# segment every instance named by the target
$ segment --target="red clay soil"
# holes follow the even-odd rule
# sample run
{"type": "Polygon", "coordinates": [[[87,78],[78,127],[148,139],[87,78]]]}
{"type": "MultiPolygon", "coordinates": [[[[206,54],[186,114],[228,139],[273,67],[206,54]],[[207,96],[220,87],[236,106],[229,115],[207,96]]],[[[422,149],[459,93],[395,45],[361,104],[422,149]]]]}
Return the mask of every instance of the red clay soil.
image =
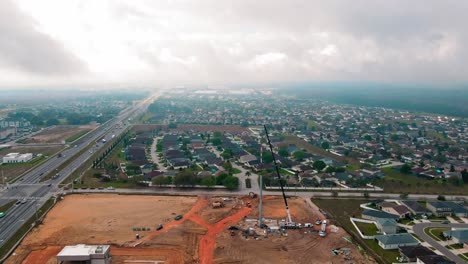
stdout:
{"type": "Polygon", "coordinates": [[[36,250],[32,251],[22,263],[25,264],[42,264],[46,263],[51,259],[52,259],[62,250],[63,246],[49,246],[44,249],[36,250]]]}
{"type": "Polygon", "coordinates": [[[207,233],[200,239],[199,254],[201,264],[210,264],[214,263],[214,252],[216,240],[216,235],[221,232],[225,230],[229,226],[227,225],[232,225],[238,222],[245,216],[249,214],[252,208],[245,207],[233,215],[229,216],[225,218],[221,221],[209,227],[207,233]]]}
{"type": "MultiPolygon", "coordinates": [[[[204,207],[208,206],[208,200],[204,198],[199,198],[190,211],[184,215],[184,218],[178,221],[172,221],[164,226],[164,230],[166,231],[184,222],[189,220],[208,229],[206,234],[201,237],[199,245],[199,256],[201,264],[210,264],[214,263],[214,252],[216,241],[216,235],[225,230],[230,225],[234,225],[251,212],[252,208],[245,207],[236,213],[225,218],[213,225],[208,223],[199,216],[198,213],[204,207]]],[[[141,239],[131,244],[130,246],[135,247],[144,242],[151,240],[158,235],[161,231],[154,231],[141,239]]],[[[133,251],[130,249],[121,248],[120,250],[128,250],[131,252],[133,251]]]]}

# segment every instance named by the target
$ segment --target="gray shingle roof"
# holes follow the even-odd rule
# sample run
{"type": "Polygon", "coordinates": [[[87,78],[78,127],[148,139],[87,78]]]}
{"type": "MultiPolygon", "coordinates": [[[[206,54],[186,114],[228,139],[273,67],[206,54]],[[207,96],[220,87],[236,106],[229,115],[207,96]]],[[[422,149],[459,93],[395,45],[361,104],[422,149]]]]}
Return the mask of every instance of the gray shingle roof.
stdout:
{"type": "Polygon", "coordinates": [[[385,212],[374,210],[364,210],[362,214],[363,215],[372,216],[370,217],[379,218],[384,218],[397,219],[400,217],[393,214],[390,214],[385,212]]]}
{"type": "Polygon", "coordinates": [[[407,233],[403,233],[401,234],[381,235],[375,237],[377,240],[386,245],[403,244],[407,244],[418,243],[418,242],[414,237],[407,233]]]}
{"type": "Polygon", "coordinates": [[[382,218],[378,218],[376,221],[382,226],[396,226],[397,224],[397,223],[394,219],[382,218]]]}
{"type": "Polygon", "coordinates": [[[468,242],[468,229],[456,229],[458,230],[453,230],[445,231],[443,232],[445,236],[449,236],[457,238],[459,241],[463,243],[468,242]]]}

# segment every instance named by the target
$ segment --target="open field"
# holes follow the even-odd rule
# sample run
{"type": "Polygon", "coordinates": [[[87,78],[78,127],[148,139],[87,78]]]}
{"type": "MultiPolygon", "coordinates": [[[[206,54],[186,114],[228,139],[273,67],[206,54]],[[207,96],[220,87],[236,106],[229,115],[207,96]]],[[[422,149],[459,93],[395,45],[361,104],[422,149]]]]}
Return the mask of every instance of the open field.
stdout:
{"type": "Polygon", "coordinates": [[[0,171],[3,171],[5,178],[6,176],[8,181],[22,174],[33,167],[43,162],[47,157],[52,155],[59,151],[64,147],[60,146],[15,146],[8,148],[4,148],[0,150],[0,157],[13,152],[25,153],[42,154],[42,157],[35,158],[29,162],[23,163],[8,164],[4,164],[0,165],[0,171]]]}
{"type": "Polygon", "coordinates": [[[285,138],[285,142],[289,144],[294,144],[298,147],[304,149],[308,152],[312,154],[319,155],[336,160],[342,162],[347,162],[349,165],[360,166],[360,164],[358,160],[352,158],[339,156],[329,152],[324,149],[321,148],[313,145],[306,141],[296,136],[286,136],[285,138]]]}
{"type": "Polygon", "coordinates": [[[351,236],[353,240],[358,242],[361,245],[380,263],[392,263],[399,255],[398,250],[383,250],[375,240],[366,240],[362,239],[352,224],[349,218],[352,217],[360,218],[362,210],[359,206],[360,204],[369,202],[368,200],[356,199],[314,199],[314,203],[329,214],[332,221],[336,221],[337,225],[345,229],[351,236]]]}
{"type": "Polygon", "coordinates": [[[11,201],[10,201],[2,206],[0,206],[0,212],[4,212],[6,211],[14,205],[15,205],[16,201],[17,200],[13,200],[11,201]]]}
{"type": "Polygon", "coordinates": [[[372,223],[356,222],[356,224],[360,230],[363,235],[370,236],[376,235],[378,234],[378,230],[376,226],[372,223]]]}
{"type": "MultiPolygon", "coordinates": [[[[342,239],[348,235],[340,228],[333,233],[330,229],[326,238],[320,238],[315,230],[319,228],[296,230],[288,230],[288,237],[273,233],[266,237],[257,232],[258,240],[250,236],[245,238],[241,231],[235,231],[233,237],[227,228],[234,225],[243,230],[251,222],[242,220],[258,217],[258,198],[240,197],[231,197],[222,208],[212,208],[210,203],[222,197],[197,197],[123,195],[107,194],[90,194],[88,195],[70,195],[56,205],[46,217],[43,224],[29,234],[6,263],[41,263],[56,264],[55,255],[66,245],[82,243],[91,244],[111,244],[112,263],[145,263],[157,261],[164,263],[201,263],[205,264],[222,263],[310,263],[311,258],[316,263],[347,263],[343,255],[334,256],[330,253],[332,249],[343,247],[350,248],[351,261],[355,263],[374,263],[358,251],[357,246],[349,243],[342,239]],[[148,227],[151,231],[134,231],[133,227],[148,227]],[[173,219],[176,214],[183,214],[183,218],[177,222],[173,219]],[[160,223],[164,223],[164,228],[158,231],[154,229],[160,223]],[[135,239],[136,232],[142,235],[140,239],[135,239]],[[252,203],[252,208],[245,206],[248,202],[252,203]]],[[[316,207],[299,198],[290,198],[291,213],[295,221],[310,222],[324,218],[316,207]]],[[[264,197],[264,216],[269,219],[283,219],[285,214],[282,197],[264,197]]]]}
{"type": "MultiPolygon", "coordinates": [[[[223,132],[231,133],[235,134],[246,133],[250,134],[251,132],[246,128],[240,126],[232,125],[208,125],[186,124],[177,124],[177,130],[182,131],[192,131],[190,130],[197,131],[202,133],[213,132],[218,132],[225,133],[223,132]]],[[[169,128],[165,125],[155,124],[140,124],[132,126],[132,131],[137,133],[142,132],[146,132],[161,129],[165,130],[169,128]]]]}
{"type": "Polygon", "coordinates": [[[414,193],[437,194],[448,194],[455,195],[459,194],[462,195],[468,193],[468,185],[458,186],[448,183],[441,183],[437,181],[418,177],[414,175],[410,174],[403,174],[396,170],[392,168],[385,168],[381,170],[386,174],[383,180],[379,180],[376,185],[383,188],[385,192],[402,193],[414,193]]]}
{"type": "Polygon", "coordinates": [[[30,137],[22,141],[23,144],[36,143],[59,143],[70,142],[77,139],[79,137],[92,130],[96,126],[87,125],[85,126],[56,126],[51,128],[45,129],[41,132],[30,137]]]}

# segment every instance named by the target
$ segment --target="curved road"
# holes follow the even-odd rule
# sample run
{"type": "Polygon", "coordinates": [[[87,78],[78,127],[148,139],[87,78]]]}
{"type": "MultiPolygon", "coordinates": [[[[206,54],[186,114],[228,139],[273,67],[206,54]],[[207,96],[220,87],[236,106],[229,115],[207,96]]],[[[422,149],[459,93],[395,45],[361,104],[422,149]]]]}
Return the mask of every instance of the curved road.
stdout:
{"type": "Polygon", "coordinates": [[[425,233],[424,230],[425,229],[429,227],[451,227],[468,228],[468,224],[457,224],[451,223],[451,224],[429,223],[420,223],[413,226],[413,230],[416,235],[428,243],[433,247],[440,251],[445,256],[458,264],[466,264],[467,262],[456,255],[439,243],[425,233]]]}

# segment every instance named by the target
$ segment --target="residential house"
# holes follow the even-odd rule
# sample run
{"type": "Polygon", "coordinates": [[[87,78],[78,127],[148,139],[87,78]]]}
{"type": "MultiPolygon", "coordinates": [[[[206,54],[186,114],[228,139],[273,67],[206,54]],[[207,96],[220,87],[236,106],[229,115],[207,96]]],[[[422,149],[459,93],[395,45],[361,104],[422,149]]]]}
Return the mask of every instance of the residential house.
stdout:
{"type": "Polygon", "coordinates": [[[153,169],[153,165],[148,163],[146,164],[145,164],[141,166],[140,167],[142,173],[145,174],[151,172],[153,169]]]}
{"type": "Polygon", "coordinates": [[[434,215],[438,217],[445,216],[451,216],[452,212],[452,208],[449,207],[445,202],[441,201],[429,201],[431,202],[427,202],[427,207],[434,215]]]}
{"type": "Polygon", "coordinates": [[[391,214],[398,215],[400,219],[406,218],[410,216],[411,212],[406,206],[402,205],[395,205],[397,206],[390,207],[386,207],[382,208],[383,211],[391,214]]]}
{"type": "Polygon", "coordinates": [[[132,146],[128,146],[125,152],[126,156],[126,159],[129,160],[133,161],[134,160],[146,160],[146,154],[145,147],[143,146],[138,146],[130,145],[132,146]]]}
{"type": "Polygon", "coordinates": [[[244,165],[249,166],[249,162],[256,161],[257,159],[258,158],[254,155],[248,154],[250,155],[244,155],[239,158],[239,161],[244,164],[244,165]]]}
{"type": "Polygon", "coordinates": [[[407,246],[415,246],[419,244],[419,243],[413,236],[408,233],[403,233],[399,234],[381,235],[375,236],[375,238],[378,242],[379,246],[386,250],[392,249],[396,249],[400,247],[407,246]]]}
{"type": "Polygon", "coordinates": [[[467,243],[468,245],[468,228],[464,228],[458,229],[453,228],[450,230],[444,231],[443,234],[446,238],[451,239],[454,244],[462,244],[464,247],[467,243]]]}
{"type": "Polygon", "coordinates": [[[394,219],[386,218],[379,218],[375,220],[377,228],[379,229],[381,233],[388,234],[395,234],[397,231],[397,223],[394,219]]]}
{"type": "Polygon", "coordinates": [[[437,255],[433,252],[433,251],[421,245],[418,245],[414,246],[408,246],[400,247],[399,250],[401,258],[400,258],[399,262],[416,262],[417,258],[423,256],[437,255]]]}
{"type": "Polygon", "coordinates": [[[399,216],[392,214],[387,213],[382,211],[374,210],[369,210],[365,209],[362,214],[362,218],[369,220],[373,220],[375,221],[380,218],[394,219],[395,220],[399,219],[399,216]]]}
{"type": "Polygon", "coordinates": [[[468,217],[468,209],[467,209],[461,205],[455,202],[443,201],[432,201],[427,203],[427,208],[433,212],[435,216],[449,216],[454,215],[458,217],[468,217]]]}
{"type": "Polygon", "coordinates": [[[409,201],[401,201],[401,203],[407,207],[411,212],[414,215],[428,215],[428,216],[432,215],[432,212],[428,209],[420,204],[419,202],[415,201],[411,201],[407,200],[409,201]]]}
{"type": "Polygon", "coordinates": [[[419,264],[455,264],[455,262],[448,260],[443,256],[439,255],[426,255],[428,256],[423,256],[417,257],[417,259],[416,263],[419,264]]]}

